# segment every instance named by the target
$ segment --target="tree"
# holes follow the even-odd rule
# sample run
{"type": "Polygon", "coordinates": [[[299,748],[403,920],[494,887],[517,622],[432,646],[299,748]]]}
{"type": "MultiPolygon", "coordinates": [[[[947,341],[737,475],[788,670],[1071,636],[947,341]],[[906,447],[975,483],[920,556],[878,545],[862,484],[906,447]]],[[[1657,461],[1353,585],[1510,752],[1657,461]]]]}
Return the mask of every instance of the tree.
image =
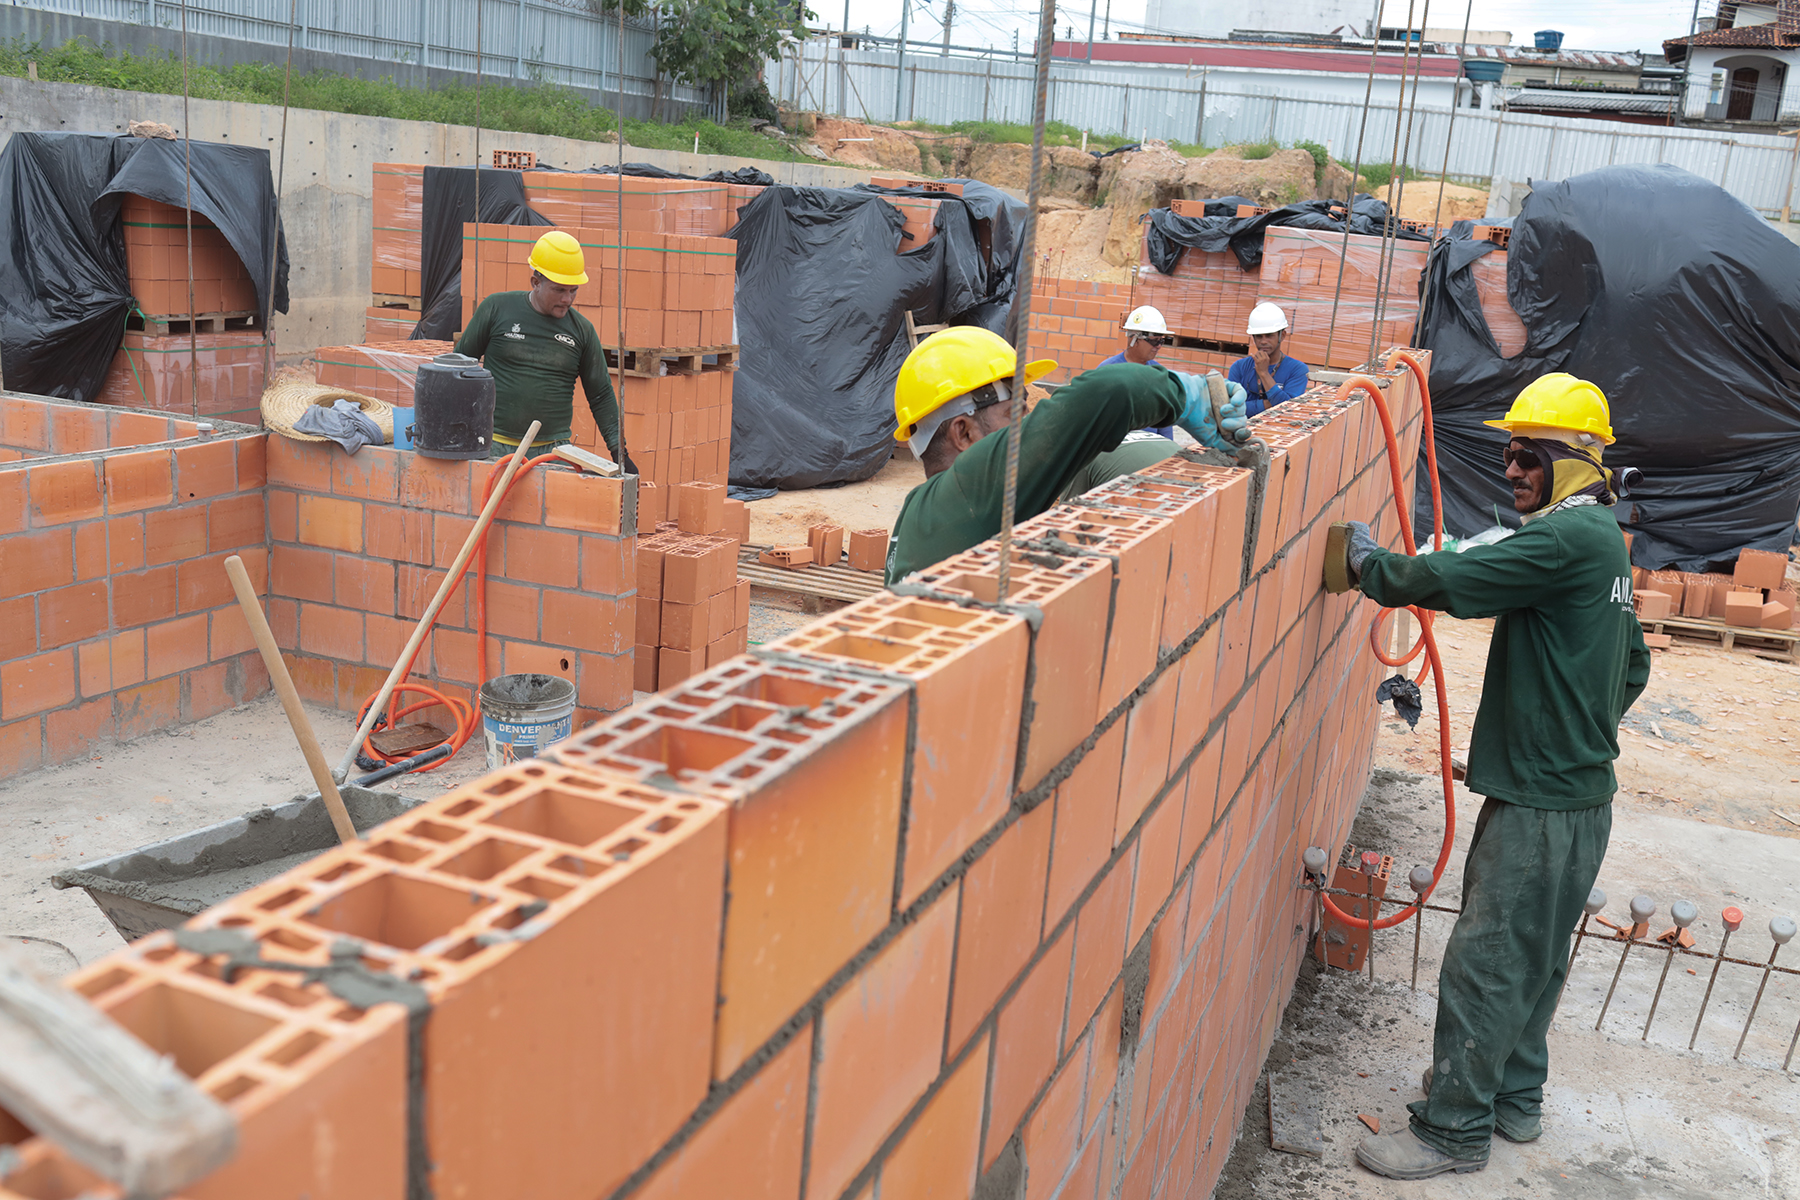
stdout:
{"type": "Polygon", "coordinates": [[[757,78],[765,61],[777,55],[788,30],[815,16],[794,0],[587,0],[592,11],[617,12],[621,2],[627,16],[659,15],[660,23],[652,53],[659,70],[679,82],[695,86],[722,86],[728,93],[757,78]]]}

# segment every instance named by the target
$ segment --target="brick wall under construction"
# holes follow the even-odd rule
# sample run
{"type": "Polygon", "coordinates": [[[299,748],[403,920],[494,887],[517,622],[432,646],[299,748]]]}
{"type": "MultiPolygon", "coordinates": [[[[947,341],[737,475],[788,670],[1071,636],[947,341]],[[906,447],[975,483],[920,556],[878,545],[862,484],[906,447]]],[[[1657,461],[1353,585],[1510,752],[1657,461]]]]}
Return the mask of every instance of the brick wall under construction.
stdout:
{"type": "MultiPolygon", "coordinates": [[[[1251,421],[1273,452],[1267,476],[1173,458],[1021,524],[1008,604],[998,604],[996,544],[988,542],[924,572],[905,593],[882,592],[585,729],[545,759],[495,772],[201,915],[195,925],[244,939],[229,974],[217,954],[157,933],[71,975],[70,984],[146,1038],[227,1105],[240,1124],[239,1158],[181,1194],[199,1200],[281,1187],[320,1200],[401,1195],[832,1198],[971,1194],[988,1171],[1029,1197],[1205,1195],[1217,1180],[1304,951],[1310,898],[1296,886],[1304,846],[1341,846],[1365,780],[1378,712],[1360,595],[1326,596],[1319,584],[1328,522],[1366,518],[1389,546],[1400,540],[1374,404],[1318,391],[1251,421]],[[354,1009],[289,967],[324,964],[341,937],[359,941],[361,968],[404,980],[419,1034],[409,1046],[401,1004],[354,1009]]],[[[19,1139],[0,1197],[115,1194],[40,1139],[19,1139]]],[[[1417,454],[1422,409],[1410,375],[1382,373],[1404,465],[1417,454]]]]}

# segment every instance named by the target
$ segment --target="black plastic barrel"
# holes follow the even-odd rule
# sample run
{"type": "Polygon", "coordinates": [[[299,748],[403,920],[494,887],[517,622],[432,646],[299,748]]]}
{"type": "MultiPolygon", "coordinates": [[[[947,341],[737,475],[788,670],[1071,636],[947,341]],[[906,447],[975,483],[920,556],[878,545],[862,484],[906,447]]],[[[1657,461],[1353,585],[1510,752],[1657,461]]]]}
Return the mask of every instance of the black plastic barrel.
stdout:
{"type": "Polygon", "coordinates": [[[439,459],[477,459],[489,457],[496,396],[494,378],[475,358],[455,353],[445,353],[418,367],[414,390],[413,422],[408,432],[417,453],[439,459]]]}

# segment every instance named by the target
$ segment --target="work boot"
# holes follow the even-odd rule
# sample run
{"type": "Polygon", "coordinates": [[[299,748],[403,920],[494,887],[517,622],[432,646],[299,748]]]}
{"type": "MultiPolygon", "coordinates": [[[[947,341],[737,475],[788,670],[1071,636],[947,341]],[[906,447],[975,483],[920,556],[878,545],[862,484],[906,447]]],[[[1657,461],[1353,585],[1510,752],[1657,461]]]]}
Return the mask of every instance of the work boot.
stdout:
{"type": "MultiPolygon", "coordinates": [[[[1523,1144],[1537,1140],[1542,1136],[1543,1131],[1540,1118],[1534,1115],[1523,1121],[1510,1122],[1496,1112],[1495,1129],[1510,1142],[1523,1144]]],[[[1421,1089],[1429,1097],[1435,1067],[1429,1066],[1424,1071],[1421,1078],[1421,1089]]]]}
{"type": "Polygon", "coordinates": [[[1365,1138],[1357,1147],[1356,1158],[1365,1167],[1378,1174],[1392,1179],[1409,1180],[1423,1179],[1446,1173],[1467,1173],[1482,1170],[1487,1164],[1487,1159],[1469,1160],[1454,1158],[1423,1142],[1409,1126],[1391,1134],[1380,1134],[1365,1138]]]}

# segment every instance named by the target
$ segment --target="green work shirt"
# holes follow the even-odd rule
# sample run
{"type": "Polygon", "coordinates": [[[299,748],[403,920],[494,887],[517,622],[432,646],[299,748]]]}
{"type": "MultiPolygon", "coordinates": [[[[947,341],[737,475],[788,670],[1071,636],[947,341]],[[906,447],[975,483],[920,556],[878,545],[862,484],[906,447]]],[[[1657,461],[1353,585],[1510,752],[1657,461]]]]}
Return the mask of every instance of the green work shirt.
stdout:
{"type": "Polygon", "coordinates": [[[481,359],[496,383],[495,439],[517,446],[534,419],[542,424],[533,446],[561,444],[570,441],[574,383],[580,379],[597,427],[616,462],[624,462],[619,410],[609,378],[602,344],[591,322],[573,308],[560,320],[540,313],[531,305],[528,291],[493,293],[481,302],[456,346],[456,352],[481,359]]]}
{"type": "MultiPolygon", "coordinates": [[[[1088,371],[1037,405],[1022,421],[1015,517],[1021,522],[1048,509],[1081,470],[1103,452],[1113,450],[1131,430],[1172,424],[1184,408],[1184,391],[1179,381],[1162,367],[1120,363],[1088,371]]],[[[886,578],[889,583],[989,539],[1000,531],[1009,430],[999,430],[979,440],[956,458],[950,467],[912,490],[905,499],[890,542],[886,578]]]]}
{"type": "Polygon", "coordinates": [[[1136,430],[1129,434],[1116,449],[1100,454],[1078,472],[1059,497],[1064,502],[1113,480],[1140,471],[1172,456],[1180,449],[1171,439],[1147,430],[1136,430]]]}
{"type": "Polygon", "coordinates": [[[1503,541],[1457,553],[1437,553],[1417,558],[1377,549],[1363,562],[1360,589],[1384,607],[1418,605],[1463,619],[1496,617],[1468,758],[1467,786],[1476,793],[1532,808],[1567,811],[1607,804],[1615,791],[1618,722],[1648,684],[1651,660],[1633,609],[1630,565],[1619,527],[1609,508],[1588,504],[1545,514],[1503,541]]]}

